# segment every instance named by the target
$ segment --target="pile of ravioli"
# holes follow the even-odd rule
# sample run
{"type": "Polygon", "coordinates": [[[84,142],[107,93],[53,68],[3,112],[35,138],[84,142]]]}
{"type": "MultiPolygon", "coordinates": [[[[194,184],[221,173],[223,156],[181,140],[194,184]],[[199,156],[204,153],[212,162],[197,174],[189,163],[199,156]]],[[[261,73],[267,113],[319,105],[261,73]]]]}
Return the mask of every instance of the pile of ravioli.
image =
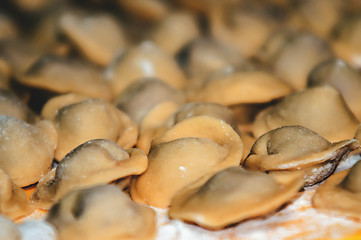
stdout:
{"type": "Polygon", "coordinates": [[[94,0],[90,1],[22,0],[0,2],[0,239],[22,239],[24,233],[15,223],[40,210],[45,211],[44,222],[56,230],[54,238],[59,240],[84,239],[155,239],[157,235],[157,209],[166,209],[169,218],[215,231],[246,222],[250,219],[267,218],[297,199],[298,193],[310,187],[317,188],[312,200],[313,207],[322,213],[361,220],[361,162],[346,170],[335,173],[336,168],[348,158],[361,154],[361,2],[356,0],[256,0],[175,0],[171,1],[149,0],[94,0]]]}

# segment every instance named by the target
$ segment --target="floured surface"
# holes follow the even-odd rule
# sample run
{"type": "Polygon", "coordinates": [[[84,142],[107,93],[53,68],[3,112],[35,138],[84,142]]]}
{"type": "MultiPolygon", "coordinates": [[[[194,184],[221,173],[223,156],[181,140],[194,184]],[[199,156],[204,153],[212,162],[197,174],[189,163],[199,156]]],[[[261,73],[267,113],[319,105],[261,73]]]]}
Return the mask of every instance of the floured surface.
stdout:
{"type": "MultiPolygon", "coordinates": [[[[245,221],[241,223],[223,230],[217,231],[213,231],[207,230],[192,224],[188,224],[177,220],[170,220],[167,215],[167,210],[152,208],[156,211],[158,220],[158,232],[156,240],[186,240],[190,239],[205,240],[231,239],[248,240],[260,240],[265,239],[270,240],[323,239],[361,239],[361,221],[353,220],[348,218],[321,213],[312,207],[311,199],[318,185],[306,189],[298,194],[291,203],[285,206],[279,211],[268,216],[245,221]]],[[[360,155],[350,157],[339,165],[337,172],[351,167],[360,159],[360,155]]],[[[30,215],[22,219],[18,219],[17,223],[28,221],[32,219],[43,219],[46,213],[43,211],[37,210],[30,215]]],[[[28,194],[33,189],[27,189],[28,194]]],[[[29,229],[29,231],[36,231],[36,229],[29,229]]]]}
{"type": "Polygon", "coordinates": [[[51,225],[43,221],[31,220],[29,220],[19,225],[19,229],[21,233],[22,237],[22,240],[34,240],[32,239],[41,240],[52,240],[56,238],[56,232],[55,228],[51,225]]]}

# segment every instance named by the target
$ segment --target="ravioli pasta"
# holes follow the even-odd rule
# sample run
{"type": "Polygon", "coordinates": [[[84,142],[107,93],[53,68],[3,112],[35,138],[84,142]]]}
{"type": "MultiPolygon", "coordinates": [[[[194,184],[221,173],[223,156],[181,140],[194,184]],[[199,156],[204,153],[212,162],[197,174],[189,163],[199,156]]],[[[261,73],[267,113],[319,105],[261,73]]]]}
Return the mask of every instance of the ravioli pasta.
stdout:
{"type": "Polygon", "coordinates": [[[353,164],[360,159],[361,123],[361,63],[361,5],[359,0],[222,0],[115,0],[61,0],[2,0],[0,4],[0,219],[0,239],[27,239],[38,230],[49,240],[66,239],[192,239],[208,238],[233,239],[291,238],[295,236],[307,239],[342,236],[344,232],[360,234],[360,203],[360,163],[353,164]],[[334,220],[326,223],[317,220],[323,218],[334,220]]]}

